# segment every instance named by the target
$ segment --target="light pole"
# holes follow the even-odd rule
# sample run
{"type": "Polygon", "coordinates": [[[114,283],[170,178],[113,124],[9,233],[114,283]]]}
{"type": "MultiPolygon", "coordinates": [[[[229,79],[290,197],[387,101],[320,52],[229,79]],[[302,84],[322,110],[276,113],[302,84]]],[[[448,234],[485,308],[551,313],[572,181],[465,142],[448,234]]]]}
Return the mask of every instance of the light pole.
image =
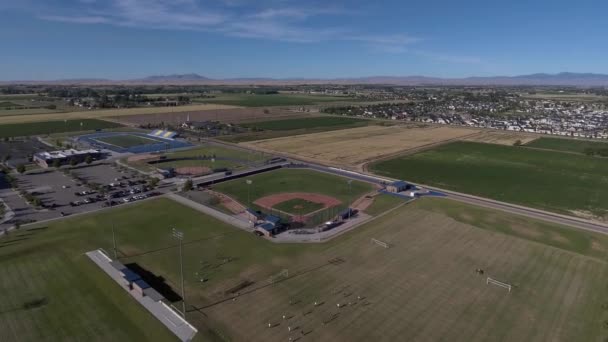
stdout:
{"type": "Polygon", "coordinates": [[[350,206],[352,203],[352,180],[348,180],[347,182],[349,187],[349,193],[350,203],[348,207],[348,218],[350,221],[352,211],[350,207],[350,206]]]}
{"type": "Polygon", "coordinates": [[[248,185],[248,206],[251,207],[250,194],[250,189],[252,182],[252,180],[248,180],[250,179],[246,180],[246,184],[248,185]]]}
{"type": "Polygon", "coordinates": [[[178,230],[174,228],[172,228],[172,234],[173,238],[175,238],[179,240],[179,250],[180,264],[181,284],[182,306],[182,315],[185,320],[186,316],[186,304],[184,283],[183,264],[183,258],[182,249],[184,234],[183,232],[178,230]]]}

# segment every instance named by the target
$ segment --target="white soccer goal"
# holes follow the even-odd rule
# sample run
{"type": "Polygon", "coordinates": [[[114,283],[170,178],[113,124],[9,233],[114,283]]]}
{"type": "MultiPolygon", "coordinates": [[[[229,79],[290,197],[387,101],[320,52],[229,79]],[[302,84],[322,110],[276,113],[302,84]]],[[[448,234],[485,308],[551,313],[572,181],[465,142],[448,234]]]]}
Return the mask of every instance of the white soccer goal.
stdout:
{"type": "Polygon", "coordinates": [[[508,289],[509,293],[510,291],[511,293],[512,285],[502,282],[496,280],[489,277],[488,277],[486,281],[486,285],[491,284],[502,287],[508,289]]]}
{"type": "Polygon", "coordinates": [[[391,246],[388,243],[372,238],[371,241],[376,244],[380,246],[385,248],[389,248],[391,246]]]}

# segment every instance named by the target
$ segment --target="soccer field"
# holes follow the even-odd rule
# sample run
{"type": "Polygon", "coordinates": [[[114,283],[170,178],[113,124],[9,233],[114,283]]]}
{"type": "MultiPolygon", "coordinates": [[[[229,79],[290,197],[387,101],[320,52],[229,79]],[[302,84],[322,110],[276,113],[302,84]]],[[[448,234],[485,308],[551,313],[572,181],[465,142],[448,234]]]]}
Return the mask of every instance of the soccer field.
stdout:
{"type": "Polygon", "coordinates": [[[136,146],[151,144],[156,144],[163,141],[152,138],[135,135],[122,134],[120,135],[115,135],[103,137],[95,138],[95,140],[108,144],[116,146],[123,148],[128,148],[136,146]]]}
{"type": "Polygon", "coordinates": [[[81,254],[99,246],[111,252],[112,236],[107,224],[114,222],[118,249],[123,263],[134,263],[165,279],[172,288],[179,292],[178,246],[170,237],[171,226],[184,232],[184,264],[188,318],[201,331],[195,340],[280,341],[297,336],[312,340],[351,341],[388,340],[512,341],[604,340],[608,335],[604,327],[608,312],[603,305],[608,299],[605,281],[607,275],[608,237],[537,222],[524,218],[439,199],[423,199],[409,204],[332,241],[322,244],[276,244],[227,225],[166,199],[158,199],[101,213],[50,223],[40,230],[21,230],[0,241],[0,267],[2,271],[0,299],[0,340],[14,341],[57,340],[172,340],[168,332],[81,254]],[[486,283],[487,275],[514,285],[513,292],[486,283]],[[371,242],[372,237],[393,246],[387,249],[371,242]],[[276,275],[288,268],[288,277],[283,279],[276,275]],[[475,272],[478,267],[486,271],[482,277],[475,272]]]}
{"type": "Polygon", "coordinates": [[[608,178],[604,175],[608,174],[608,159],[590,157],[581,155],[508,146],[467,142],[458,142],[445,145],[413,155],[393,159],[376,163],[371,166],[371,170],[377,174],[490,198],[561,213],[585,216],[592,215],[603,217],[608,213],[608,178]]]}

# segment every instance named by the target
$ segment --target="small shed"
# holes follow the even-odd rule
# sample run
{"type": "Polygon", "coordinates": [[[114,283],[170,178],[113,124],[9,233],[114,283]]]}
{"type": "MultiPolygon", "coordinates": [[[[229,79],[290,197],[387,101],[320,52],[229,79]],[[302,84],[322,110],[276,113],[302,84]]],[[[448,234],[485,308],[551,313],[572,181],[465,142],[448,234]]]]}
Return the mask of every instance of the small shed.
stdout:
{"type": "Polygon", "coordinates": [[[277,216],[271,215],[267,215],[264,219],[266,222],[271,224],[275,227],[279,225],[281,222],[281,218],[277,216]]]}
{"type": "Polygon", "coordinates": [[[407,183],[404,181],[397,181],[388,185],[386,188],[387,191],[393,193],[398,193],[407,190],[411,188],[411,185],[407,183]]]}
{"type": "Polygon", "coordinates": [[[134,291],[140,294],[142,297],[145,296],[145,292],[144,291],[150,288],[151,288],[149,284],[143,280],[141,279],[137,279],[139,280],[134,281],[132,285],[134,291]]]}
{"type": "Polygon", "coordinates": [[[255,231],[258,232],[267,237],[271,237],[275,234],[277,229],[276,226],[270,223],[265,223],[260,225],[255,228],[255,231]]]}

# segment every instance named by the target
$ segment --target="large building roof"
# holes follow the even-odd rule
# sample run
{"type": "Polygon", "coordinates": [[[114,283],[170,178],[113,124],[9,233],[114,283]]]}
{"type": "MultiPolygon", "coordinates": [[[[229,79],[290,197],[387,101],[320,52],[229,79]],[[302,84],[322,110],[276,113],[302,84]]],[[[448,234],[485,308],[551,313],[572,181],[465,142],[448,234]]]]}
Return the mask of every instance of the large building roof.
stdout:
{"type": "Polygon", "coordinates": [[[98,153],[101,151],[93,149],[83,150],[67,149],[69,150],[62,150],[46,152],[41,152],[36,154],[39,158],[48,159],[55,159],[68,158],[74,156],[80,156],[90,154],[98,153]]]}

